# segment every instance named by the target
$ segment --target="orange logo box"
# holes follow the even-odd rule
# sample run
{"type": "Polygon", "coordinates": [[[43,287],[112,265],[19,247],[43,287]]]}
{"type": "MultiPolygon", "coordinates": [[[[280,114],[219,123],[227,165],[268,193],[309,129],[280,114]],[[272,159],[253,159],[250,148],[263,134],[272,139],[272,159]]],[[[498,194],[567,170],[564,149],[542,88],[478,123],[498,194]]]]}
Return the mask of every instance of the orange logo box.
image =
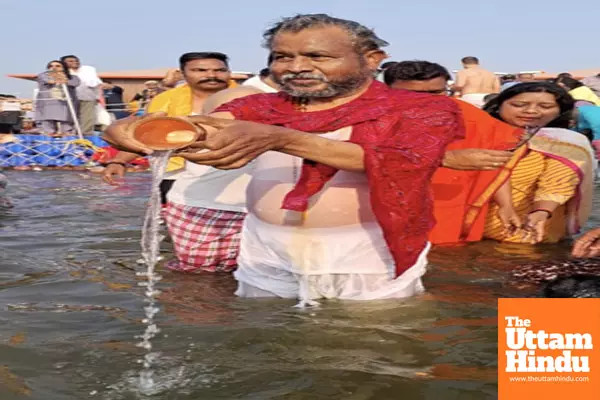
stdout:
{"type": "Polygon", "coordinates": [[[532,399],[555,400],[577,400],[600,399],[600,299],[547,299],[543,298],[519,299],[499,299],[498,310],[498,360],[499,400],[528,400],[532,399]]]}

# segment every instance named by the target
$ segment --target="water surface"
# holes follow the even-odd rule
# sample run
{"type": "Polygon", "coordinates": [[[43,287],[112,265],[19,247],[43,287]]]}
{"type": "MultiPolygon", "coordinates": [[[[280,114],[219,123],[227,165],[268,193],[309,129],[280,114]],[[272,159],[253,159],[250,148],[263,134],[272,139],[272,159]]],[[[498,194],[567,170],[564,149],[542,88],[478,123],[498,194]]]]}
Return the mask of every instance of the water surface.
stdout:
{"type": "MultiPolygon", "coordinates": [[[[354,302],[324,301],[318,310],[300,310],[292,307],[297,301],[279,300],[246,300],[233,297],[235,283],[230,275],[183,275],[162,271],[160,312],[155,319],[162,331],[153,341],[155,350],[162,352],[154,373],[157,384],[154,395],[147,397],[138,392],[139,365],[135,362],[144,355],[134,336],[143,331],[143,289],[137,286],[140,254],[140,231],[149,191],[149,174],[130,174],[122,186],[115,188],[102,184],[98,176],[72,171],[8,172],[15,209],[0,212],[0,399],[70,400],[93,399],[190,399],[305,400],[482,399],[496,399],[497,297],[523,295],[503,285],[506,272],[518,262],[566,255],[566,246],[543,246],[534,250],[485,242],[457,249],[436,249],[430,256],[432,266],[425,282],[429,293],[406,301],[354,302]]],[[[168,239],[163,244],[165,259],[173,257],[168,239]]]]}

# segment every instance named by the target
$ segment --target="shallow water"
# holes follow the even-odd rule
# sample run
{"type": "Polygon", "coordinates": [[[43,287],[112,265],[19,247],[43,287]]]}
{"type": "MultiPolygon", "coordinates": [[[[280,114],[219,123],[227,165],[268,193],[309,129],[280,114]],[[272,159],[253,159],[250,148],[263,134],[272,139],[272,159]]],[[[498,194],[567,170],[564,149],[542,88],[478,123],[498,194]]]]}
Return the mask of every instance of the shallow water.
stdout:
{"type": "MultiPolygon", "coordinates": [[[[186,276],[162,271],[160,312],[155,318],[162,331],[153,341],[154,349],[162,353],[155,367],[156,392],[150,397],[139,394],[139,365],[135,362],[144,354],[134,337],[143,331],[143,289],[137,286],[140,252],[140,231],[149,191],[149,174],[130,174],[123,185],[115,189],[101,183],[99,177],[71,171],[7,172],[16,208],[0,212],[0,399],[78,400],[83,399],[278,399],[295,400],[342,399],[346,400],[389,399],[496,399],[496,298],[531,294],[508,289],[502,282],[511,266],[525,261],[566,255],[567,246],[545,246],[534,250],[485,242],[458,249],[436,249],[430,257],[432,265],[426,280],[427,294],[404,302],[390,301],[367,303],[324,301],[319,309],[294,309],[295,300],[241,300],[232,295],[236,284],[229,275],[186,276]]],[[[172,256],[168,239],[162,244],[166,261],[172,256]]]]}

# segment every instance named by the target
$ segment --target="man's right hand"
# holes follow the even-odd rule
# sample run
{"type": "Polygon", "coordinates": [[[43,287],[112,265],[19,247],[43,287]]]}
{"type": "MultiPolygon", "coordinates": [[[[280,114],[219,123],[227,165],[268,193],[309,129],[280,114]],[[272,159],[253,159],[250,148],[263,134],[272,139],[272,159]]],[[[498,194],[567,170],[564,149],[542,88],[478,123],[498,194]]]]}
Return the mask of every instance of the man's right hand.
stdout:
{"type": "Polygon", "coordinates": [[[114,186],[118,186],[118,184],[115,180],[115,178],[123,179],[126,172],[126,168],[119,164],[108,164],[105,168],[102,174],[102,179],[104,182],[114,186]]]}
{"type": "Polygon", "coordinates": [[[513,153],[506,151],[479,149],[460,149],[456,150],[450,150],[445,153],[442,165],[446,168],[458,170],[493,170],[503,166],[512,158],[513,153]]]}

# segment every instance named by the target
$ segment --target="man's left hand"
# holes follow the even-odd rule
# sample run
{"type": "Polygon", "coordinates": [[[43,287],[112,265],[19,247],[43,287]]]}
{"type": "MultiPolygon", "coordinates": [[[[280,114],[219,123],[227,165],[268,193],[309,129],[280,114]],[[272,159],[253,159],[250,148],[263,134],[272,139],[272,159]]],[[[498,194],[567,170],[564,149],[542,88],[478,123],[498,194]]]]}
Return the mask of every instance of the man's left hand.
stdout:
{"type": "Polygon", "coordinates": [[[212,166],[219,169],[237,169],[243,167],[260,155],[268,151],[282,148],[286,142],[286,128],[243,121],[221,119],[205,116],[195,116],[187,118],[192,122],[206,128],[208,132],[205,140],[197,142],[175,154],[191,162],[212,166]]]}

